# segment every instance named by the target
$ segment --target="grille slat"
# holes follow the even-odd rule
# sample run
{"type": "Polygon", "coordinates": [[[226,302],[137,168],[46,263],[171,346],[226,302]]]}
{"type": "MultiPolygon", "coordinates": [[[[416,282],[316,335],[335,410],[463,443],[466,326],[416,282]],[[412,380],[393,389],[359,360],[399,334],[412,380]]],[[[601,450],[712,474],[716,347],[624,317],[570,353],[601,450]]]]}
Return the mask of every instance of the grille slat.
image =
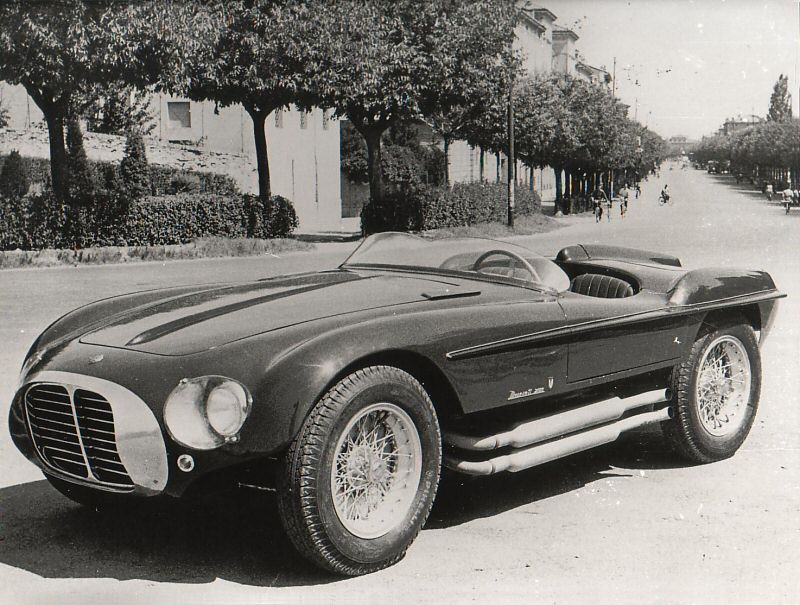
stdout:
{"type": "Polygon", "coordinates": [[[97,393],[78,388],[72,391],[62,385],[45,384],[31,386],[26,393],[26,406],[28,423],[35,446],[42,459],[53,467],[78,478],[111,485],[132,487],[133,483],[119,456],[116,444],[113,412],[107,399],[97,393]]]}

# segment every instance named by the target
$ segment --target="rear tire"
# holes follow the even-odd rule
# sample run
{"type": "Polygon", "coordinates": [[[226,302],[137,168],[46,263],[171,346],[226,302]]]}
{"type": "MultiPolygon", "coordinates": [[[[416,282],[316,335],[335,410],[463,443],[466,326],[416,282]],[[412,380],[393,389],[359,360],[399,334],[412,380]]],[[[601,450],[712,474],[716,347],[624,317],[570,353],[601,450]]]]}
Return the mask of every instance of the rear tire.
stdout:
{"type": "Polygon", "coordinates": [[[666,436],[678,453],[688,460],[699,463],[708,463],[730,457],[739,449],[752,427],[760,398],[761,364],[757,341],[753,330],[748,324],[732,324],[718,328],[705,330],[698,336],[687,359],[673,370],[672,389],[674,395],[675,417],[662,425],[666,436]]]}
{"type": "Polygon", "coordinates": [[[346,575],[361,575],[382,569],[400,561],[426,521],[434,500],[440,476],[442,451],[438,421],[431,400],[419,382],[406,372],[390,366],[372,366],[350,374],[325,394],[312,411],[286,454],[278,479],[278,504],[283,524],[293,544],[303,556],[323,569],[346,575]]]}

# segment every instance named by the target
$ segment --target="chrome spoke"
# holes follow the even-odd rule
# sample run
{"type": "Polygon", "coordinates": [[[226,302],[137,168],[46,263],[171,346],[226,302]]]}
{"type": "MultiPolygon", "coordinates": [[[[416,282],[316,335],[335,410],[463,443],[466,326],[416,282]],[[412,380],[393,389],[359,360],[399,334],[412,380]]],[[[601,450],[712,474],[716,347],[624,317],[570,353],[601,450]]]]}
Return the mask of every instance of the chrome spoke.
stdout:
{"type": "Polygon", "coordinates": [[[368,407],[348,424],[338,442],[331,471],[331,486],[335,511],[344,527],[354,535],[364,538],[374,538],[383,535],[403,521],[413,501],[421,476],[421,443],[413,422],[406,412],[394,404],[380,403],[368,407]]]}
{"type": "Polygon", "coordinates": [[[695,393],[695,399],[700,420],[706,431],[714,436],[725,436],[737,430],[744,423],[746,405],[749,398],[751,379],[749,359],[742,343],[734,337],[729,335],[720,337],[709,346],[700,362],[695,393]]]}

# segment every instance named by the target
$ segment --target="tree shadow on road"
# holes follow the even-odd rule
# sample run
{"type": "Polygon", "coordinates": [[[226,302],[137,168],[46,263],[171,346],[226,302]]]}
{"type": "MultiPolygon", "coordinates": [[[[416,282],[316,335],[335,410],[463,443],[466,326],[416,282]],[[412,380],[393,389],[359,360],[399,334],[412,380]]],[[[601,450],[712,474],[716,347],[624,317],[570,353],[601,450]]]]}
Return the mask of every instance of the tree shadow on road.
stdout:
{"type": "Polygon", "coordinates": [[[632,477],[642,470],[680,468],[688,465],[672,451],[663,438],[659,429],[633,432],[624,435],[616,442],[517,473],[502,473],[486,477],[470,477],[453,473],[446,473],[426,528],[438,529],[456,526],[480,518],[493,516],[513,509],[580,489],[594,482],[616,477],[632,477]]]}

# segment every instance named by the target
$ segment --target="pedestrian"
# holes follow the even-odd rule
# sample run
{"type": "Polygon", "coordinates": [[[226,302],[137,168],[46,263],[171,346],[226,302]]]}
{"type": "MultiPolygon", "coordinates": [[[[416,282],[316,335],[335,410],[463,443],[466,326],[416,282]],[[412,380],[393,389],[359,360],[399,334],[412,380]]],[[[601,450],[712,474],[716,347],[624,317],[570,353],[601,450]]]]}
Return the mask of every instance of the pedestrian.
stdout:
{"type": "Polygon", "coordinates": [[[635,185],[635,199],[637,199],[640,197],[641,193],[641,188],[640,183],[637,182],[635,185]]]}

